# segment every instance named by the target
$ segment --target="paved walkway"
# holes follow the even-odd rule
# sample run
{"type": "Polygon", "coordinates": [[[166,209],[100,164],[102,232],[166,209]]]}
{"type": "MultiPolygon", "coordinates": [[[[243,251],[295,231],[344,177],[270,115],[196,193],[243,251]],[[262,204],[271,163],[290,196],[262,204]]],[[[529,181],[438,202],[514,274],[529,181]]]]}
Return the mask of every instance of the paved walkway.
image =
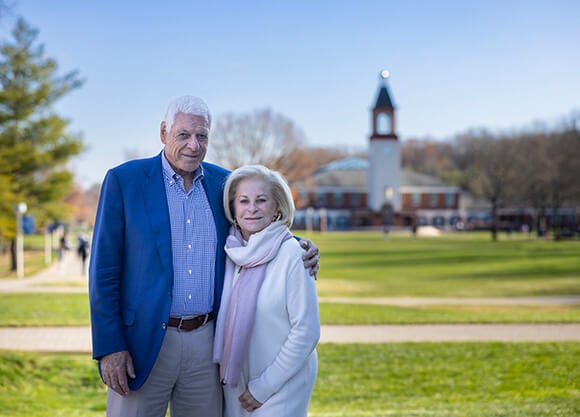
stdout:
{"type": "MultiPolygon", "coordinates": [[[[458,341],[508,341],[512,342],[533,341],[580,341],[580,323],[572,324],[535,324],[417,325],[321,326],[321,343],[355,343],[424,342],[458,341]]],[[[86,327],[53,327],[28,328],[0,328],[0,349],[52,352],[90,352],[90,329],[86,327]]],[[[21,292],[72,292],[87,293],[87,278],[75,253],[71,252],[67,254],[61,262],[56,263],[34,277],[19,279],[0,279],[0,293],[21,292]]],[[[436,298],[378,298],[370,299],[348,298],[320,298],[320,302],[351,303],[362,303],[406,306],[426,304],[444,304],[513,305],[580,304],[580,296],[570,297],[543,297],[475,299],[436,298]]]]}

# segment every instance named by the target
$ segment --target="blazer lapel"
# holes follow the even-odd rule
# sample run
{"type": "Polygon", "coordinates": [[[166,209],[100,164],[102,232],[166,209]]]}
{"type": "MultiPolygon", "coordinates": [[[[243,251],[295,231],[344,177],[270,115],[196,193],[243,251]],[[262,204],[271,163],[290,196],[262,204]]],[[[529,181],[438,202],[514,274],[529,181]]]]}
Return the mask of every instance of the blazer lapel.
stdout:
{"type": "Polygon", "coordinates": [[[151,163],[148,170],[144,171],[144,179],[141,185],[147,213],[153,236],[162,264],[166,270],[172,271],[171,231],[169,215],[168,209],[166,201],[167,200],[161,161],[161,153],[156,157],[151,159],[151,163]]]}

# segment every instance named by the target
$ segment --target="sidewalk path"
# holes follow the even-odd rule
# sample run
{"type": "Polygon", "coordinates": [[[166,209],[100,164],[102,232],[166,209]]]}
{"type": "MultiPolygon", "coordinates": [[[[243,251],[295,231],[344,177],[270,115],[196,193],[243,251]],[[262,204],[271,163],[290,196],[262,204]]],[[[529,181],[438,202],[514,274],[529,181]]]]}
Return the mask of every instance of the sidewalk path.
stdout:
{"type": "MultiPolygon", "coordinates": [[[[580,342],[580,324],[559,324],[555,325],[537,324],[524,325],[482,324],[480,325],[388,325],[366,326],[322,326],[320,343],[390,343],[413,342],[528,342],[563,341],[580,342]]],[[[25,351],[91,353],[90,331],[89,327],[62,327],[58,328],[37,327],[33,328],[0,328],[0,349],[25,351]]]]}
{"type": "MultiPolygon", "coordinates": [[[[528,342],[559,341],[580,341],[580,322],[570,324],[536,324],[414,325],[398,325],[346,326],[342,325],[322,326],[320,343],[365,343],[469,341],[479,342],[489,341],[528,342]]],[[[86,327],[24,327],[22,328],[0,328],[0,349],[49,352],[90,352],[90,329],[86,327]]],[[[35,276],[22,279],[0,280],[0,293],[21,292],[87,292],[87,277],[83,273],[80,261],[74,252],[69,252],[63,259],[35,276]]],[[[541,297],[474,299],[462,298],[375,298],[371,299],[324,297],[319,298],[321,302],[410,306],[425,304],[433,305],[438,304],[511,305],[580,304],[580,295],[567,297],[541,297]]]]}
{"type": "Polygon", "coordinates": [[[62,260],[56,261],[51,265],[34,276],[22,278],[0,279],[0,293],[19,292],[87,292],[87,273],[83,269],[82,264],[75,251],[71,250],[64,255],[62,260]]]}

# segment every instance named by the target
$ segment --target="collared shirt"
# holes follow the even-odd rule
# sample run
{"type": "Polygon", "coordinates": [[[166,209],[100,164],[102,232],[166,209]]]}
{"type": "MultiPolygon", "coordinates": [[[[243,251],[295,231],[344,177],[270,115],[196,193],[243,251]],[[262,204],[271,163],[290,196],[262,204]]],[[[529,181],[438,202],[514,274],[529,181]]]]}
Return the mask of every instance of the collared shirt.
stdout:
{"type": "Polygon", "coordinates": [[[174,276],[173,299],[170,316],[175,317],[184,317],[208,313],[212,311],[214,292],[215,267],[217,243],[217,234],[213,216],[205,191],[202,184],[203,172],[202,166],[195,172],[194,179],[190,189],[185,192],[183,178],[174,171],[163,153],[162,162],[170,219],[174,276]]]}

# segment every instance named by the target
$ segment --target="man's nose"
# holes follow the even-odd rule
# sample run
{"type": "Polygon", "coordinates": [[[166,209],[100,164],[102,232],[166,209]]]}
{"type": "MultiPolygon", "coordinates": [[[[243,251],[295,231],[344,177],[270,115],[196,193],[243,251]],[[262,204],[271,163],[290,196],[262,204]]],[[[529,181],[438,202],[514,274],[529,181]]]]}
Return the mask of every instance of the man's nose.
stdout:
{"type": "Polygon", "coordinates": [[[190,139],[188,141],[188,146],[192,149],[197,150],[200,146],[199,142],[195,136],[196,135],[192,135],[190,139]]]}

